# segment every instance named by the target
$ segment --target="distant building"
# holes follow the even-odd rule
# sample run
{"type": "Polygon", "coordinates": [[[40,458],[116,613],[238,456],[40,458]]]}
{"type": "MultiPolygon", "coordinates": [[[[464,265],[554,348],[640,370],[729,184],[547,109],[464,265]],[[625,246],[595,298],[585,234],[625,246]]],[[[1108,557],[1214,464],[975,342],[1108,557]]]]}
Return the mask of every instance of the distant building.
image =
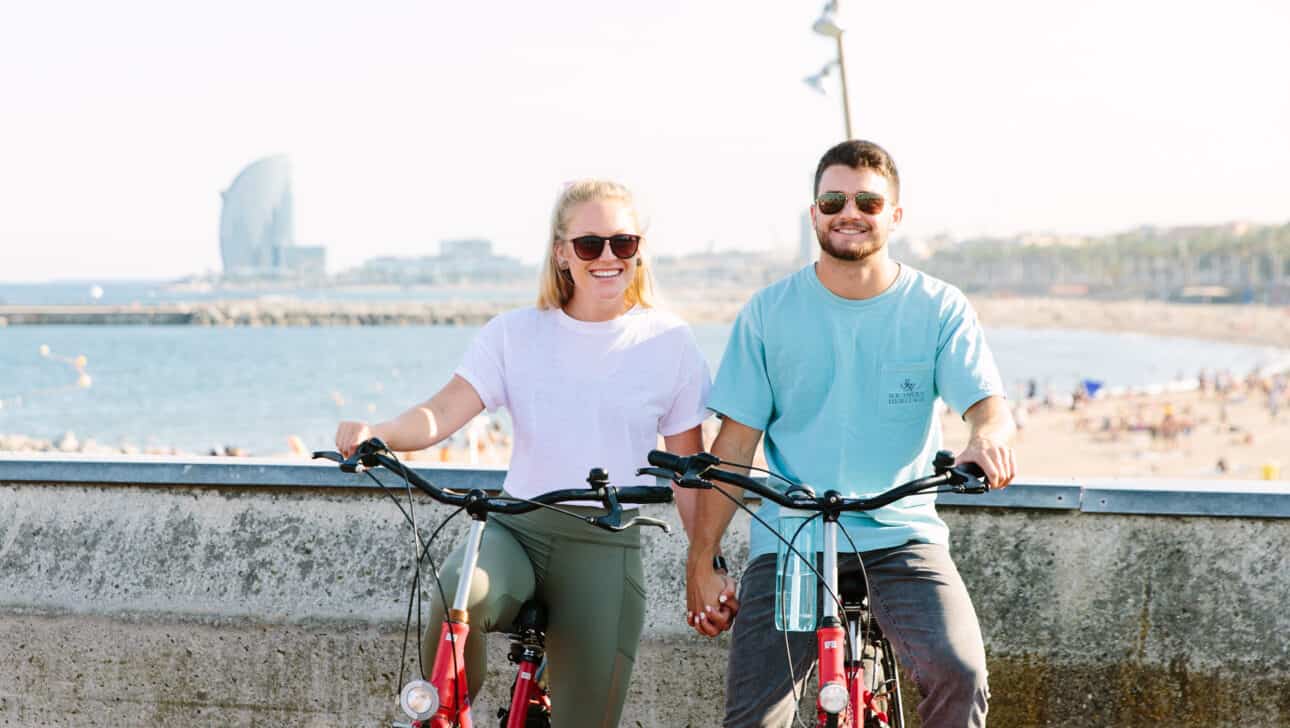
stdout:
{"type": "Polygon", "coordinates": [[[275,156],[258,160],[244,169],[222,194],[223,202],[220,224],[220,242],[224,276],[240,278],[322,276],[325,268],[325,250],[321,247],[295,246],[294,241],[294,215],[289,162],[287,156],[275,156]]]}
{"type": "Polygon", "coordinates": [[[819,241],[809,212],[803,211],[801,219],[801,224],[797,262],[799,266],[804,266],[813,262],[818,259],[819,251],[819,241]]]}
{"type": "Polygon", "coordinates": [[[714,250],[680,256],[656,256],[652,261],[658,283],[667,291],[691,291],[721,288],[756,288],[774,281],[800,268],[797,257],[785,255],[784,251],[768,251],[714,250]]]}
{"type": "Polygon", "coordinates": [[[440,255],[417,257],[382,257],[369,260],[356,270],[342,278],[364,283],[433,284],[479,283],[505,283],[531,279],[536,273],[535,268],[511,257],[496,255],[493,251],[493,243],[485,239],[456,239],[440,241],[440,255]]]}

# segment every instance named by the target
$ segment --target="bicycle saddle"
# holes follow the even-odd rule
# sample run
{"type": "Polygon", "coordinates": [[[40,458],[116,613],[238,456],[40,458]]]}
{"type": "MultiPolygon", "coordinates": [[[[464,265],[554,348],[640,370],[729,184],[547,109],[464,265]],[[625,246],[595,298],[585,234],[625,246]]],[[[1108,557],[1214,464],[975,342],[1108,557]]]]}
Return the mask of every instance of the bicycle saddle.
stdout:
{"type": "Polygon", "coordinates": [[[522,603],[511,629],[512,633],[521,634],[529,631],[544,632],[548,623],[548,608],[544,603],[535,598],[522,603]]]}
{"type": "Polygon", "coordinates": [[[845,606],[860,606],[865,602],[867,595],[866,584],[859,571],[849,571],[839,575],[839,594],[845,606]]]}

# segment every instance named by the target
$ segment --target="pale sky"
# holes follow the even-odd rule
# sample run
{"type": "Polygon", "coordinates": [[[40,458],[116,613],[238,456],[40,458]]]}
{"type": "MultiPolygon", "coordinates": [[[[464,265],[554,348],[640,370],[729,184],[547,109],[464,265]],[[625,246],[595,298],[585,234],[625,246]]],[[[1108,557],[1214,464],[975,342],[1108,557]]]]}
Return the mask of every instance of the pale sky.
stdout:
{"type": "MultiPolygon", "coordinates": [[[[0,7],[0,281],[171,277],[219,269],[219,194],[245,165],[266,155],[287,154],[292,159],[297,243],[326,246],[332,271],[377,255],[432,255],[443,237],[487,237],[504,253],[536,261],[544,247],[551,204],[563,181],[582,176],[612,176],[630,184],[648,205],[650,246],[672,255],[705,248],[794,249],[819,154],[844,135],[837,74],[826,79],[827,97],[802,82],[836,55],[833,41],[810,31],[823,2],[725,0],[422,2],[47,0],[0,7]]],[[[842,2],[848,25],[845,49],[857,135],[886,145],[901,167],[906,234],[1104,233],[1142,225],[1290,221],[1290,42],[1290,4],[1283,0],[1155,0],[842,2]]]]}

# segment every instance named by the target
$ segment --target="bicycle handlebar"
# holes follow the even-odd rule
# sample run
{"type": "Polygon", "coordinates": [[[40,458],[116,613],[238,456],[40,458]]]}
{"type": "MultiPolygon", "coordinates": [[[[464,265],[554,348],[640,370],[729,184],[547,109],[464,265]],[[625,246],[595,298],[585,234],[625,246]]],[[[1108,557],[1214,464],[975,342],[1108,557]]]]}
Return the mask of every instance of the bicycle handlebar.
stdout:
{"type": "Polygon", "coordinates": [[[621,524],[622,504],[672,503],[673,497],[672,488],[660,486],[610,486],[606,472],[593,468],[588,478],[589,488],[554,490],[523,501],[508,497],[489,496],[482,488],[459,492],[439,488],[393,457],[385,443],[378,438],[372,438],[359,444],[353,455],[347,458],[335,451],[315,451],[313,459],[325,459],[337,462],[343,472],[357,472],[360,465],[365,468],[383,467],[399,475],[438,502],[463,508],[473,517],[481,517],[487,514],[518,514],[534,511],[546,505],[591,500],[600,500],[607,512],[599,517],[581,517],[584,522],[609,531],[621,531],[638,524],[657,526],[670,533],[669,525],[657,519],[637,516],[621,524]]]}
{"type": "MultiPolygon", "coordinates": [[[[952,452],[939,451],[934,460],[935,473],[897,486],[870,498],[845,498],[832,489],[817,497],[809,487],[797,484],[782,492],[751,478],[718,468],[722,461],[710,454],[703,452],[688,456],[679,456],[665,451],[653,450],[647,457],[649,464],[670,474],[670,479],[680,487],[711,488],[711,481],[718,481],[751,491],[784,507],[833,513],[870,510],[882,507],[902,498],[936,487],[947,486],[960,493],[985,493],[990,489],[979,466],[974,463],[955,464],[952,452]]],[[[655,473],[653,468],[644,471],[655,473]]]]}

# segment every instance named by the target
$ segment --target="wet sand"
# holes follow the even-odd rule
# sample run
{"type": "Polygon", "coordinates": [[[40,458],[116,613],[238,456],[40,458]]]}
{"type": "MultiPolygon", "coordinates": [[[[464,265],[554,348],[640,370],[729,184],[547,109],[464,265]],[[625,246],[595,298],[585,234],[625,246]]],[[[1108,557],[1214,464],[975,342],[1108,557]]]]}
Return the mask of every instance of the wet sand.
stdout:
{"type": "Polygon", "coordinates": [[[988,327],[1044,328],[1126,332],[1192,338],[1255,345],[1290,347],[1290,307],[1247,304],[1187,304],[1152,301],[1102,301],[1078,299],[981,297],[974,295],[971,300],[983,324],[988,327]]]}

